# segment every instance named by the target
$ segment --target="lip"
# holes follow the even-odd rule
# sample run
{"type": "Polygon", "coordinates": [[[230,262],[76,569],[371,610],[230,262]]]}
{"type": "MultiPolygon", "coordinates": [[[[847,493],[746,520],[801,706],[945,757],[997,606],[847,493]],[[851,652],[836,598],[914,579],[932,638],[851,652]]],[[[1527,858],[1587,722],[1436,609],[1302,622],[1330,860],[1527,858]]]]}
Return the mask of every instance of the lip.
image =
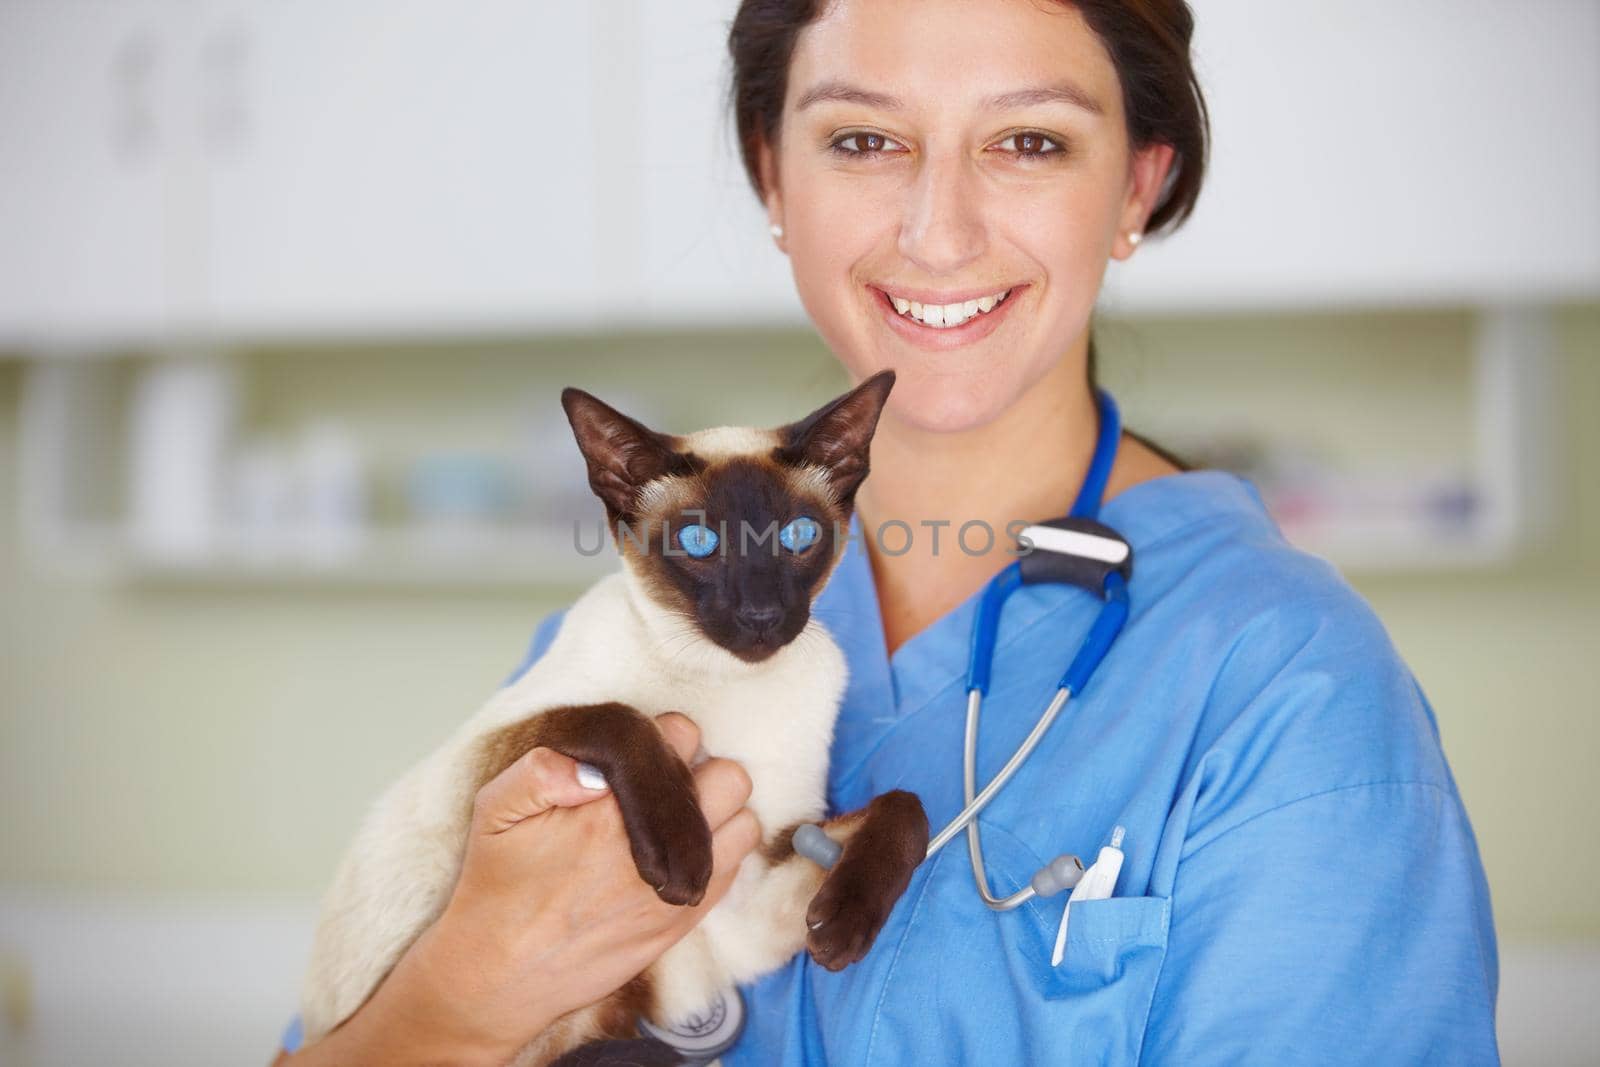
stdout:
{"type": "MultiPolygon", "coordinates": [[[[937,328],[924,325],[898,313],[890,301],[888,292],[874,285],[868,286],[881,313],[888,321],[889,326],[911,343],[930,350],[947,350],[962,347],[980,341],[996,330],[1017,302],[1017,297],[1029,286],[1025,283],[1010,287],[1010,296],[989,313],[980,313],[958,327],[937,328]]],[[[928,291],[896,290],[895,295],[922,303],[956,303],[997,292],[991,288],[965,296],[935,293],[928,291]],[[926,301],[919,299],[918,292],[933,298],[926,301]]]]}
{"type": "Polygon", "coordinates": [[[1024,287],[1022,285],[993,287],[966,291],[943,291],[881,286],[872,284],[867,287],[922,304],[945,304],[960,303],[1024,287]]]}

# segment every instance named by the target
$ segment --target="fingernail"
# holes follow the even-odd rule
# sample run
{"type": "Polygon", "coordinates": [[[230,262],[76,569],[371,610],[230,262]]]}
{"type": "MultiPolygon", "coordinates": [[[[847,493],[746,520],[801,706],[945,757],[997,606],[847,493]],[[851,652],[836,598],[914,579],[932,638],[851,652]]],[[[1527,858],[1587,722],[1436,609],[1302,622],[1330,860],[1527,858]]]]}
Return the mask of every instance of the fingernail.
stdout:
{"type": "Polygon", "coordinates": [[[608,785],[607,780],[599,769],[589,763],[579,762],[576,769],[576,777],[579,784],[586,789],[598,791],[606,789],[608,785]]]}
{"type": "Polygon", "coordinates": [[[697,767],[701,764],[707,761],[710,757],[703,745],[699,745],[691,758],[690,763],[690,767],[697,767]]]}

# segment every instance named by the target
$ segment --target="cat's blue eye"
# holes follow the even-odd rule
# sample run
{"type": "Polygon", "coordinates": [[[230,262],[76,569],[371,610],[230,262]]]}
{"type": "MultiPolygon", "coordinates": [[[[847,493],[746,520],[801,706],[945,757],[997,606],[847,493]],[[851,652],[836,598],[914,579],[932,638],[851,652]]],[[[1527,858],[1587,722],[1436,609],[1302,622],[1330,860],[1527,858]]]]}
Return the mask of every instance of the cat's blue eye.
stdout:
{"type": "Polygon", "coordinates": [[[694,524],[680,528],[677,535],[678,542],[687,554],[695,558],[704,558],[710,555],[716,550],[719,541],[717,533],[706,525],[694,524]]]}
{"type": "Polygon", "coordinates": [[[779,541],[789,552],[800,553],[819,539],[821,530],[819,524],[809,517],[801,517],[793,520],[782,528],[779,533],[779,541]]]}

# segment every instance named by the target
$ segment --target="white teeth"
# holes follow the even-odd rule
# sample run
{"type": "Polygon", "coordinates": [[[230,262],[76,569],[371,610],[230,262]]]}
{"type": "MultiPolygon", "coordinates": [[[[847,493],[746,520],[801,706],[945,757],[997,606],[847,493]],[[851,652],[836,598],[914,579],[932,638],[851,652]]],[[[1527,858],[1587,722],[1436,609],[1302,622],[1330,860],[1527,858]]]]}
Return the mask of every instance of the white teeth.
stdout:
{"type": "Polygon", "coordinates": [[[936,328],[949,328],[961,325],[978,314],[988,312],[1005,300],[1010,293],[1009,289],[998,293],[963,302],[942,305],[932,304],[924,305],[915,301],[893,296],[888,297],[898,313],[913,318],[926,325],[936,328]]]}

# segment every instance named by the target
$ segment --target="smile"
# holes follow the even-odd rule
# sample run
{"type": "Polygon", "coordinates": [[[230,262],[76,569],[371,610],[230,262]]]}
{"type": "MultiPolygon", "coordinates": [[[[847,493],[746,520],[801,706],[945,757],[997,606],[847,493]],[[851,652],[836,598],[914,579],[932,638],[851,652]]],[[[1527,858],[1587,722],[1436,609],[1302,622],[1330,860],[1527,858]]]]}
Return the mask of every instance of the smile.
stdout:
{"type": "Polygon", "coordinates": [[[897,333],[922,347],[944,349],[972,344],[994,330],[1014,302],[1011,298],[1025,286],[1018,285],[985,294],[934,293],[926,291],[915,293],[898,293],[872,285],[886,318],[897,333]]]}
{"type": "Polygon", "coordinates": [[[925,304],[888,293],[889,300],[899,314],[916,320],[927,326],[940,329],[957,327],[979,314],[987,314],[1004,301],[1011,291],[1007,290],[960,302],[945,304],[925,304]]]}

